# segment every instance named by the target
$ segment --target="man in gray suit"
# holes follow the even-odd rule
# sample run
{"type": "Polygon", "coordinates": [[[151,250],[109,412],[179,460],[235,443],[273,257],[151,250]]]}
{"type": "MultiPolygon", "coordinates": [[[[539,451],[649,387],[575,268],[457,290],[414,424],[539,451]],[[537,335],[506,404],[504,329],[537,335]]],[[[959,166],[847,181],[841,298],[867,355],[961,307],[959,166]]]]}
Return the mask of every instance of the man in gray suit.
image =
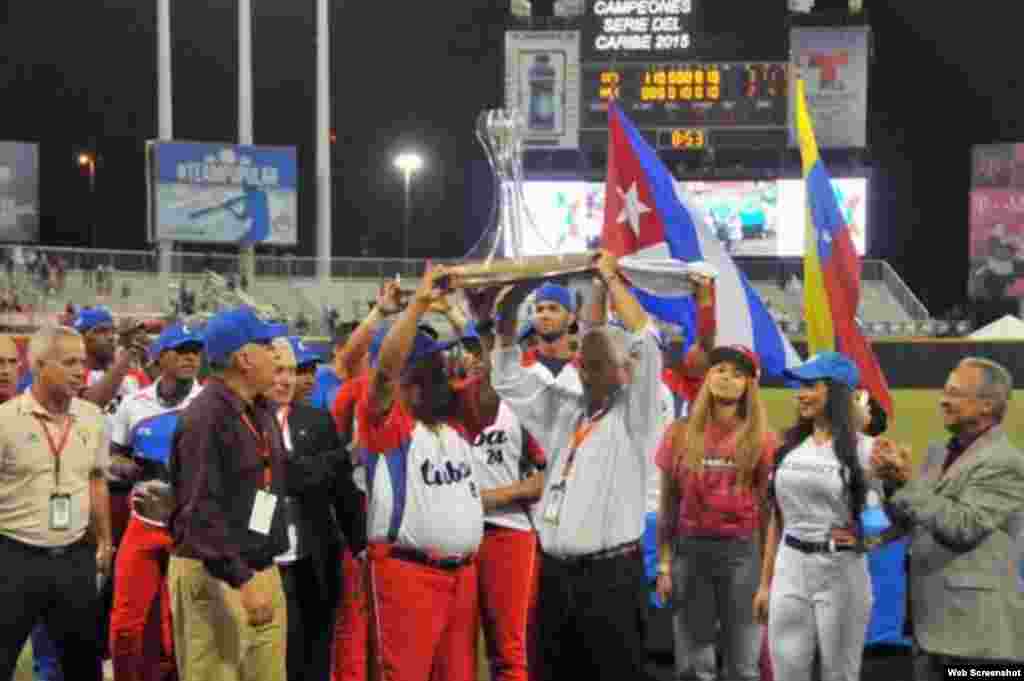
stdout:
{"type": "Polygon", "coordinates": [[[1024,660],[1024,595],[1018,591],[1015,537],[1011,535],[1011,518],[1024,509],[1024,455],[1011,444],[1001,426],[1012,392],[1012,377],[1005,368],[986,359],[967,358],[949,375],[940,402],[946,428],[954,435],[947,445],[932,445],[920,474],[911,475],[909,449],[884,440],[871,459],[877,475],[886,483],[887,511],[891,519],[910,535],[908,599],[915,643],[915,671],[918,681],[946,678],[945,667],[1000,663],[1021,664],[1024,660]]]}

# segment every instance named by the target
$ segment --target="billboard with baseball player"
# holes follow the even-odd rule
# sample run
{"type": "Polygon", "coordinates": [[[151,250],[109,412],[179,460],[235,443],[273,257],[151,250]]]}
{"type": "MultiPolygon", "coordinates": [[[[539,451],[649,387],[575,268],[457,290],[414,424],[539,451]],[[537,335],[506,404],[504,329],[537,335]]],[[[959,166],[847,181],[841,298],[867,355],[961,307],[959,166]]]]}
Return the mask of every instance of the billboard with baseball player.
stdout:
{"type": "Polygon", "coordinates": [[[151,241],[172,241],[213,243],[295,245],[298,239],[298,178],[296,152],[294,147],[261,147],[211,143],[149,142],[147,146],[147,163],[150,204],[149,234],[151,241]]]}

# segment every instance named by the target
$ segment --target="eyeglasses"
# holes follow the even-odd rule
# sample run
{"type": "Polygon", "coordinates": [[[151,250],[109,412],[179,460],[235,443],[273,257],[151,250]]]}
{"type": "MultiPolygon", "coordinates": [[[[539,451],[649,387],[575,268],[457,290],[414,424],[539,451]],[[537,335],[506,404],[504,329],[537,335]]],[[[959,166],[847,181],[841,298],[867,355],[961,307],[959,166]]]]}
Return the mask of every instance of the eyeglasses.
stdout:
{"type": "Polygon", "coordinates": [[[983,395],[976,393],[969,393],[958,389],[945,387],[941,392],[943,396],[953,399],[984,399],[983,395]]]}

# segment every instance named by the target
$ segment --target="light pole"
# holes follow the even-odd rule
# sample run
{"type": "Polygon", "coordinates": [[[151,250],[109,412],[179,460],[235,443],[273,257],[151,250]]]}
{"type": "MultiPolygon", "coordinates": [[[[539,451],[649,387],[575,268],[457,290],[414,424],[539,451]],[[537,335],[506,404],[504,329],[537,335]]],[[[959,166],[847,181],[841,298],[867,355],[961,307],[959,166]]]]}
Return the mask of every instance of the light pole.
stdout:
{"type": "Polygon", "coordinates": [[[88,173],[89,185],[89,248],[96,248],[95,237],[95,190],[96,168],[96,157],[94,153],[88,152],[80,152],[77,158],[78,166],[88,173]]]}
{"type": "Polygon", "coordinates": [[[408,261],[409,253],[409,233],[411,218],[411,184],[412,176],[423,167],[423,160],[421,156],[413,152],[405,152],[398,155],[395,159],[394,164],[403,174],[404,178],[404,220],[403,243],[403,259],[408,261]]]}

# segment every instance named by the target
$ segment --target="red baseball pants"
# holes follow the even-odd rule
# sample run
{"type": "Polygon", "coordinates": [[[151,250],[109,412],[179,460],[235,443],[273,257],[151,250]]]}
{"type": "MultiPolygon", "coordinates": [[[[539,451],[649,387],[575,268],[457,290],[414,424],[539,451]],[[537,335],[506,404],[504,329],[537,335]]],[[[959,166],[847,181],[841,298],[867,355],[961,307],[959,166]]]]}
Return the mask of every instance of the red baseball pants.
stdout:
{"type": "Polygon", "coordinates": [[[367,564],[355,560],[347,546],[342,553],[342,601],[336,615],[334,638],[334,656],[332,681],[367,681],[368,650],[368,620],[367,615],[369,607],[367,584],[367,564]]]}
{"type": "Polygon", "coordinates": [[[116,681],[160,681],[174,676],[175,668],[170,608],[165,571],[172,539],[166,528],[148,524],[133,515],[128,522],[116,556],[114,598],[110,624],[110,646],[116,681]],[[159,603],[158,610],[152,607],[159,603]]]}
{"type": "Polygon", "coordinates": [[[539,563],[536,533],[529,531],[486,525],[477,563],[482,621],[492,673],[492,681],[530,681],[529,670],[535,666],[527,662],[536,658],[533,642],[535,631],[536,606],[539,583],[539,563]]]}
{"type": "Polygon", "coordinates": [[[476,647],[479,627],[476,564],[472,563],[453,570],[441,569],[389,557],[390,545],[374,545],[369,548],[371,606],[370,610],[371,672],[378,681],[477,681],[476,647]]]}

